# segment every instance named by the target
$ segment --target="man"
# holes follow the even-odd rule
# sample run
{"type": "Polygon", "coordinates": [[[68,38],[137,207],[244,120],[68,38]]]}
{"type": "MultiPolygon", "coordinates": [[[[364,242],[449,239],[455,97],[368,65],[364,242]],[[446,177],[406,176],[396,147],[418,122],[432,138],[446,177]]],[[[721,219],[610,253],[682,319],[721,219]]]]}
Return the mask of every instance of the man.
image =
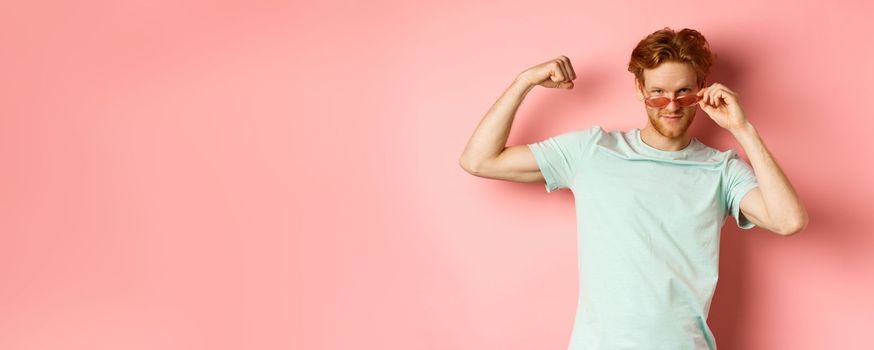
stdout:
{"type": "Polygon", "coordinates": [[[791,185],[740,106],[738,94],[718,82],[705,87],[704,81],[714,59],[702,34],[689,28],[676,32],[667,27],[644,38],[632,52],[628,70],[635,74],[634,85],[638,100],[643,102],[648,117],[645,128],[626,131],[605,131],[599,126],[567,132],[532,144],[505,147],[514,114],[527,92],[535,86],[571,89],[576,75],[568,58],[564,56],[530,68],[521,73],[480,122],[459,161],[464,169],[475,176],[519,182],[544,182],[548,193],[565,187],[573,191],[576,205],[580,278],[578,308],[569,348],[590,350],[605,349],[716,349],[715,339],[706,321],[717,280],[720,230],[729,214],[743,230],[758,226],[782,235],[792,235],[807,227],[807,213],[791,185]],[[733,150],[721,151],[708,147],[687,133],[699,106],[715,123],[731,133],[748,154],[752,169],[733,150]]]}

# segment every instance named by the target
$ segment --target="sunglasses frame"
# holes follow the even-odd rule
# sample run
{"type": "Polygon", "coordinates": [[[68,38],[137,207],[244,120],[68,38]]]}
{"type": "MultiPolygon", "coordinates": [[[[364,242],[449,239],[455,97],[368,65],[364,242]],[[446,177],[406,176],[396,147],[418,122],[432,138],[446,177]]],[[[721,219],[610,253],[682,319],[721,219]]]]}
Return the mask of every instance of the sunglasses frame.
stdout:
{"type": "Polygon", "coordinates": [[[683,95],[672,98],[665,96],[651,96],[645,95],[644,103],[648,106],[654,108],[663,108],[669,105],[671,102],[676,101],[678,105],[682,108],[689,107],[694,105],[703,99],[703,96],[699,96],[694,94],[686,94],[688,95],[683,95]],[[657,99],[666,99],[669,101],[660,106],[651,104],[657,99]],[[685,105],[681,103],[680,98],[688,99],[690,96],[694,101],[685,105]]]}

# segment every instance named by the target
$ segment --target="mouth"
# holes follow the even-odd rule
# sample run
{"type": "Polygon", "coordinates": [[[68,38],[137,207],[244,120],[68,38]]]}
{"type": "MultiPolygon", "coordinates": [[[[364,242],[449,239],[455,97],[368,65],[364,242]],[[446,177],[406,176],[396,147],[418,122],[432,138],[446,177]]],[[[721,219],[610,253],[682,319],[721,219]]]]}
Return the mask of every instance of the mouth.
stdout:
{"type": "Polygon", "coordinates": [[[662,115],[661,118],[663,118],[668,122],[673,123],[677,123],[682,119],[682,115],[662,115]]]}

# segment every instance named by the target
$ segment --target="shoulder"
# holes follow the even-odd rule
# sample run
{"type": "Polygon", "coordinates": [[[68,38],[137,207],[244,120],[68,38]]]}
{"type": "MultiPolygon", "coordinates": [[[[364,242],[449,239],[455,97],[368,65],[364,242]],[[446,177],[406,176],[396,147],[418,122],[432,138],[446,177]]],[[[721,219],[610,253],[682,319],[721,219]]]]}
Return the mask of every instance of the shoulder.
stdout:
{"type": "Polygon", "coordinates": [[[593,142],[602,137],[605,133],[602,127],[597,125],[589,127],[571,130],[564,132],[553,137],[557,141],[561,142],[584,143],[593,142]]]}
{"type": "Polygon", "coordinates": [[[712,149],[713,151],[712,159],[719,164],[721,171],[726,179],[730,179],[740,177],[754,177],[754,172],[752,168],[739,154],[735,149],[728,149],[723,151],[712,149]]]}
{"type": "Polygon", "coordinates": [[[587,128],[585,128],[577,130],[579,132],[586,135],[591,136],[599,136],[607,132],[601,126],[597,125],[594,125],[587,128]]]}
{"type": "Polygon", "coordinates": [[[721,163],[725,167],[733,165],[738,162],[743,162],[736,150],[731,148],[724,150],[716,149],[698,141],[700,148],[696,151],[700,156],[701,158],[706,159],[706,162],[713,163],[721,163]]]}

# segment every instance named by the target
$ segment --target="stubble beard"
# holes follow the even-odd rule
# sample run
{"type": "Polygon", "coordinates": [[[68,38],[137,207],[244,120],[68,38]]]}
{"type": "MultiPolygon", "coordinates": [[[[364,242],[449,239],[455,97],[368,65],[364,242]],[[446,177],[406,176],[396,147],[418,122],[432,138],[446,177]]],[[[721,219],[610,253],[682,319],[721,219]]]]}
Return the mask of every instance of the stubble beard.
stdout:
{"type": "Polygon", "coordinates": [[[681,137],[686,133],[692,122],[695,116],[694,113],[687,116],[687,112],[682,112],[683,117],[680,118],[685,121],[679,127],[672,127],[659,117],[658,110],[649,115],[650,121],[656,131],[663,136],[669,138],[677,138],[681,137]]]}

